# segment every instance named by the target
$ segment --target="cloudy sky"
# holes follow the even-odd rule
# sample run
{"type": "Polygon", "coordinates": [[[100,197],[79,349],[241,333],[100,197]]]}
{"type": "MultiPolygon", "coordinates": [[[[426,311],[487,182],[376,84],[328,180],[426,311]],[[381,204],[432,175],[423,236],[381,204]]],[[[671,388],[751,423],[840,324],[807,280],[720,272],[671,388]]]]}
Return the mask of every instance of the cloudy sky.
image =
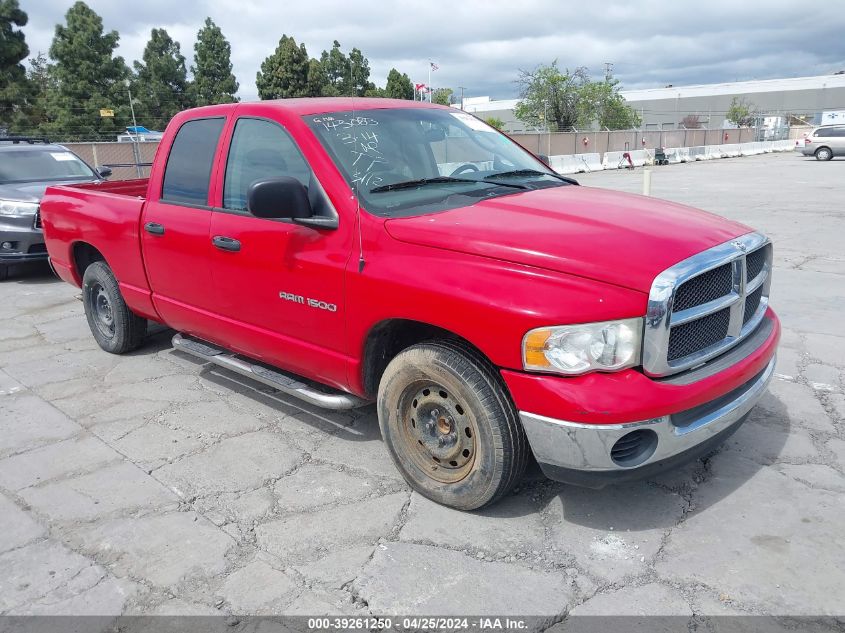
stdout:
{"type": "MultiPolygon", "coordinates": [[[[667,0],[588,1],[552,0],[433,0],[411,2],[406,0],[285,0],[278,2],[255,0],[140,0],[137,4],[111,0],[86,0],[104,19],[105,28],[120,32],[120,54],[130,61],[139,58],[152,27],[164,27],[182,46],[183,54],[191,61],[196,32],[206,16],[212,16],[232,44],[234,69],[240,84],[241,98],[256,99],[255,74],[264,58],[272,52],[284,32],[305,43],[310,55],[317,56],[337,38],[345,50],[357,45],[369,59],[374,83],[382,85],[391,66],[409,74],[413,81],[427,82],[427,59],[433,59],[440,68],[432,77],[433,86],[466,86],[466,96],[488,95],[502,99],[516,96],[515,79],[519,70],[557,59],[562,67],[587,66],[595,76],[603,75],[605,62],[613,62],[614,75],[628,88],[634,88],[825,74],[845,69],[845,11],[842,3],[832,0],[667,0]]],[[[60,22],[73,0],[18,0],[31,19],[24,30],[32,53],[48,50],[56,22],[60,22]]]]}

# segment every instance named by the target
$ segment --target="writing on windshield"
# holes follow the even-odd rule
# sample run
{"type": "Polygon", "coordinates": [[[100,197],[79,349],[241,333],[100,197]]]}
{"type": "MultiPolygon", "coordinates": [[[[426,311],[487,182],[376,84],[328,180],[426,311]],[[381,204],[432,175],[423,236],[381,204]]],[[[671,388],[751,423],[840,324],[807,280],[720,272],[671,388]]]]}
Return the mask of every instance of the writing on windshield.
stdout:
{"type": "Polygon", "coordinates": [[[351,179],[353,187],[365,186],[373,188],[382,184],[383,178],[377,174],[381,167],[388,168],[388,162],[380,148],[380,141],[378,129],[379,122],[373,118],[350,114],[346,116],[335,115],[315,117],[312,122],[322,127],[339,142],[339,146],[351,156],[348,163],[351,167],[351,179]]]}

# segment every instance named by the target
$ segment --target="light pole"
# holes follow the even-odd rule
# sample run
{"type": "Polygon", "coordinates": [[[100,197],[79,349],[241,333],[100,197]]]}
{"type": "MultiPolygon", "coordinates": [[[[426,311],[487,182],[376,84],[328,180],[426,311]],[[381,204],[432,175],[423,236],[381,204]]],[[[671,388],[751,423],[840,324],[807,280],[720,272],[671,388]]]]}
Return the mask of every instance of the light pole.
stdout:
{"type": "Polygon", "coordinates": [[[140,163],[140,153],[137,144],[137,124],[134,110],[134,106],[131,91],[131,82],[127,79],[125,82],[129,98],[129,102],[133,125],[133,131],[130,135],[133,145],[133,154],[135,161],[136,173],[138,178],[142,178],[142,173],[140,163]]]}

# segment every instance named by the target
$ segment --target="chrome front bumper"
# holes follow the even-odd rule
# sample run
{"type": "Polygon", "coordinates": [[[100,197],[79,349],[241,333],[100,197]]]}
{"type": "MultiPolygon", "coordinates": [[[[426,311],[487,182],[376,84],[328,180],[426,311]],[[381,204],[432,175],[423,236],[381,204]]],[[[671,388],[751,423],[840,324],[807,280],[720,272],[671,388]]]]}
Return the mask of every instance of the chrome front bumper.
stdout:
{"type": "MultiPolygon", "coordinates": [[[[588,425],[550,418],[526,412],[520,412],[520,417],[535,456],[545,473],[556,480],[571,481],[567,473],[595,474],[599,484],[604,474],[607,482],[614,480],[613,474],[635,474],[642,470],[645,474],[655,471],[649,466],[674,465],[681,457],[695,458],[698,446],[707,448],[715,440],[722,439],[741,423],[762,396],[773,375],[775,364],[774,356],[764,370],[740,387],[714,401],[686,411],[653,419],[622,424],[588,425]],[[615,450],[615,456],[626,455],[625,459],[614,459],[614,448],[619,440],[635,431],[644,431],[619,444],[624,450],[615,450]],[[631,454],[631,446],[635,446],[634,438],[638,438],[643,450],[639,456],[631,454]]],[[[586,483],[579,474],[572,483],[586,483]]]]}

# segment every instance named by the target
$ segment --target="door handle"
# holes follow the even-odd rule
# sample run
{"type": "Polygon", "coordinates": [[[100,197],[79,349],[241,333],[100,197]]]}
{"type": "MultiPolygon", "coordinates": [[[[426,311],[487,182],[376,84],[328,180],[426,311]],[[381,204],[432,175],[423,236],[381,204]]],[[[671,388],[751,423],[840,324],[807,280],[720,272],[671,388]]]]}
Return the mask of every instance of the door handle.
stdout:
{"type": "Polygon", "coordinates": [[[144,225],[144,229],[149,233],[155,235],[163,235],[165,232],[165,228],[163,225],[153,222],[148,222],[144,225]]]}
{"type": "Polygon", "coordinates": [[[224,236],[214,236],[212,240],[213,245],[218,248],[223,250],[236,252],[240,250],[241,244],[239,240],[224,236]]]}

